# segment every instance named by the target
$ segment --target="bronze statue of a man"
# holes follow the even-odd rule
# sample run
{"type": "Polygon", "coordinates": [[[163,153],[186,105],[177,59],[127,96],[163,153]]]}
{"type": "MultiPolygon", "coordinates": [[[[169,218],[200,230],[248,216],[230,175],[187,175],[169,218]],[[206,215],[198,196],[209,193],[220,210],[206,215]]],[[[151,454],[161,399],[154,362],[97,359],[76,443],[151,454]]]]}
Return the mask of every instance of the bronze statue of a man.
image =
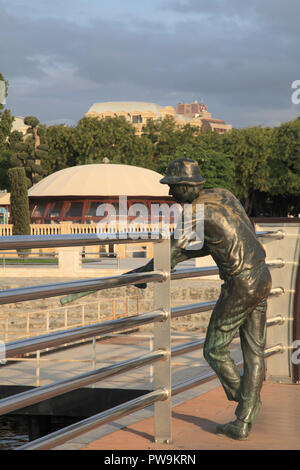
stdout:
{"type": "MultiPolygon", "coordinates": [[[[196,228],[198,214],[197,205],[204,207],[204,222],[203,243],[199,249],[189,249],[189,242],[184,231],[176,230],[176,235],[171,238],[171,266],[172,270],[178,263],[188,259],[211,255],[218,267],[220,276],[224,282],[221,287],[221,294],[213,310],[207,332],[204,347],[204,357],[217,374],[228,398],[238,403],[235,413],[236,420],[217,427],[217,432],[235,439],[246,440],[261,406],[260,393],[264,377],[264,349],[265,343],[267,298],[271,289],[271,277],[265,261],[265,251],[256,236],[254,229],[241,204],[230,191],[223,189],[203,189],[204,181],[196,161],[189,159],[177,159],[169,164],[166,176],[159,182],[169,185],[169,192],[179,204],[190,203],[192,208],[191,226],[196,228]],[[244,363],[242,377],[230,356],[229,345],[239,331],[244,363]]],[[[148,264],[130,272],[153,271],[153,259],[148,264]]],[[[86,294],[73,294],[62,299],[65,303],[86,294]]],[[[146,287],[146,284],[141,284],[137,287],[146,287]]]]}
{"type": "MultiPolygon", "coordinates": [[[[265,251],[256,236],[254,229],[241,204],[230,191],[223,189],[203,189],[204,178],[201,176],[197,162],[190,159],[177,159],[169,164],[166,176],[159,182],[170,185],[169,194],[173,196],[177,203],[192,203],[193,210],[198,203],[204,205],[204,242],[201,249],[188,250],[188,242],[183,232],[180,238],[171,240],[171,267],[174,268],[176,264],[187,259],[211,255],[219,269],[220,277],[223,281],[220,296],[212,313],[207,332],[204,348],[204,357],[217,374],[229,400],[238,402],[235,421],[217,427],[217,432],[235,439],[246,440],[261,406],[260,393],[264,377],[264,349],[265,343],[267,298],[271,288],[271,277],[265,261],[265,251]],[[229,345],[239,331],[244,364],[242,377],[230,356],[229,345]]],[[[151,262],[138,271],[153,269],[151,262]]],[[[196,224],[196,214],[191,223],[196,224]]]]}

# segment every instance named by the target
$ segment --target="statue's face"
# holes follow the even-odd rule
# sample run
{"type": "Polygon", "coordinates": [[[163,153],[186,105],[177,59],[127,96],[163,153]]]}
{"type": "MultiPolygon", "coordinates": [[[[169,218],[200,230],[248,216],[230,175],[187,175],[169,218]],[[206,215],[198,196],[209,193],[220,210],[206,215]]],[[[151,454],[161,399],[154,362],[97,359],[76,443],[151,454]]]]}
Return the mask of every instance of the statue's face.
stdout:
{"type": "Polygon", "coordinates": [[[169,185],[169,195],[173,196],[177,203],[190,203],[195,199],[197,198],[201,189],[201,186],[195,185],[179,184],[175,184],[177,185],[169,185]]]}

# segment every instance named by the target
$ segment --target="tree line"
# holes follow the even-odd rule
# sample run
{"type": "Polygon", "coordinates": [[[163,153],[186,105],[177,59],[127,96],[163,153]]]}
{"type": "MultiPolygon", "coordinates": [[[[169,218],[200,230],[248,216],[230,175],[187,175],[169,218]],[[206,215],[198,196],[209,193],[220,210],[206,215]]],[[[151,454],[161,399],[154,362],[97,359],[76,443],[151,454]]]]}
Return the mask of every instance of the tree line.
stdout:
{"type": "Polygon", "coordinates": [[[108,158],[111,163],[119,163],[140,166],[164,173],[170,161],[176,158],[187,157],[196,160],[206,181],[206,187],[224,187],[232,191],[241,201],[249,216],[297,216],[300,212],[300,118],[282,124],[276,127],[263,127],[259,126],[237,129],[223,135],[193,127],[189,124],[179,128],[172,116],[157,121],[149,120],[143,128],[142,134],[138,136],[134,127],[122,117],[100,119],[83,117],[75,126],[59,125],[45,126],[35,116],[26,116],[24,122],[28,127],[26,135],[12,129],[13,117],[8,109],[0,105],[0,189],[10,189],[9,169],[23,167],[26,174],[27,187],[31,186],[47,175],[67,167],[95,163],[102,163],[104,158],[108,158]]]}

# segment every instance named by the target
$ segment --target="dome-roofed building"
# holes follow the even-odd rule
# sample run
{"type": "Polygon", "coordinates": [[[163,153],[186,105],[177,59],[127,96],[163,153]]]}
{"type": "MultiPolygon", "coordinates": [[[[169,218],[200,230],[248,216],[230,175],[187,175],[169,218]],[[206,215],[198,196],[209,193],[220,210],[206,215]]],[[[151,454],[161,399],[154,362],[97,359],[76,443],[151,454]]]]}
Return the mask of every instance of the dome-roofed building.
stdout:
{"type": "Polygon", "coordinates": [[[58,223],[62,221],[70,221],[78,223],[95,223],[104,218],[96,212],[100,204],[113,204],[117,214],[127,212],[132,219],[130,209],[133,204],[142,203],[150,210],[150,203],[171,203],[175,202],[168,195],[168,186],[164,185],[159,182],[162,177],[159,173],[151,170],[134,166],[121,164],[102,163],[76,166],[67,168],[54,173],[46,177],[29,189],[28,193],[30,205],[31,223],[58,223]],[[119,207],[120,202],[127,205],[127,207],[119,207]]]}

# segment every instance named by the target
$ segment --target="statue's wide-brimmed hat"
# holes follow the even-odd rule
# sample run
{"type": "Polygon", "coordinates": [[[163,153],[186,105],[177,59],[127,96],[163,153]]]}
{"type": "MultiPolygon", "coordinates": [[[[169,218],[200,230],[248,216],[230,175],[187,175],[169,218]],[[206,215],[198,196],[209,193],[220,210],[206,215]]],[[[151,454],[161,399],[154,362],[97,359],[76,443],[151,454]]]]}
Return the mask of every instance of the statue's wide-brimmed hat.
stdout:
{"type": "Polygon", "coordinates": [[[204,183],[205,179],[201,176],[198,164],[197,162],[191,159],[180,158],[175,160],[168,165],[166,176],[160,180],[160,183],[172,185],[179,184],[199,185],[204,183]]]}

